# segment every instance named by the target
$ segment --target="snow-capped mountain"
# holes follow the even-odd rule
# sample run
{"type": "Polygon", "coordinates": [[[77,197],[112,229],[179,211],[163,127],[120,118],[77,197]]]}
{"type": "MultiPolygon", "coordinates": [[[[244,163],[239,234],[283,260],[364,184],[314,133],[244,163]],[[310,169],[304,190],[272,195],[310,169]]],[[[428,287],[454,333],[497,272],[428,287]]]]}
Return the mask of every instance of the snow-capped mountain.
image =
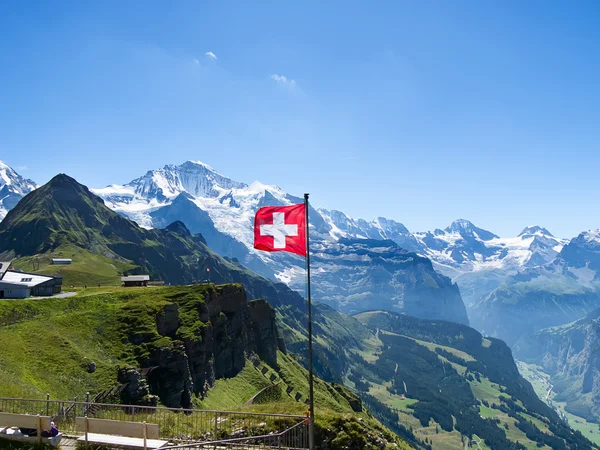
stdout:
{"type": "Polygon", "coordinates": [[[478,328],[489,334],[497,336],[513,344],[520,336],[532,333],[543,328],[569,323],[582,317],[600,306],[600,229],[582,233],[565,245],[554,260],[544,265],[528,268],[506,278],[501,285],[472,309],[472,317],[478,328]]]}
{"type": "Polygon", "coordinates": [[[21,198],[36,188],[35,182],[24,178],[3,162],[0,160],[0,221],[6,216],[7,212],[15,206],[21,198]]]}
{"type": "MultiPolygon", "coordinates": [[[[369,223],[360,220],[350,231],[342,231],[335,223],[337,215],[345,217],[337,222],[343,227],[345,221],[353,221],[342,213],[311,209],[309,211],[313,251],[315,290],[320,293],[319,299],[350,313],[373,309],[385,309],[410,312],[421,317],[442,318],[468,323],[467,315],[458,289],[448,279],[434,271],[430,261],[402,249],[412,244],[416,249],[417,241],[402,224],[382,218],[369,223]],[[357,238],[361,241],[346,240],[342,252],[338,251],[341,239],[357,238]],[[389,239],[383,245],[381,239],[389,239]],[[388,295],[392,289],[395,296],[388,295]],[[424,299],[419,305],[418,297],[424,299]]],[[[301,203],[302,199],[286,193],[278,187],[257,182],[247,184],[233,181],[200,162],[189,161],[179,166],[170,165],[153,171],[123,186],[113,185],[92,191],[105,200],[107,206],[147,227],[163,227],[176,220],[180,220],[194,233],[202,233],[210,247],[224,256],[238,260],[244,265],[266,276],[286,283],[298,291],[303,291],[305,285],[304,260],[293,255],[258,252],[253,249],[253,221],[256,210],[262,206],[301,203]]]]}
{"type": "Polygon", "coordinates": [[[443,230],[437,229],[432,232],[414,234],[425,249],[425,254],[433,259],[442,271],[451,272],[456,268],[461,272],[477,271],[491,269],[518,269],[528,266],[543,264],[552,260],[562,248],[564,241],[556,238],[546,230],[537,226],[526,227],[516,238],[501,238],[490,232],[477,227],[467,220],[459,219],[443,230]]]}
{"type": "Polygon", "coordinates": [[[506,277],[526,268],[545,264],[553,260],[564,246],[565,240],[556,238],[545,229],[538,226],[528,226],[515,238],[501,238],[490,232],[477,227],[467,220],[459,219],[443,230],[437,229],[432,232],[415,233],[415,236],[423,248],[421,253],[434,261],[436,269],[450,277],[459,284],[464,302],[470,307],[484,298],[496,288],[506,277]]]}
{"type": "Polygon", "coordinates": [[[174,165],[168,165],[161,169],[149,171],[143,176],[132,181],[125,185],[111,185],[101,189],[96,189],[92,191],[104,199],[109,207],[135,220],[142,226],[150,228],[153,224],[148,212],[168,204],[180,194],[186,193],[195,198],[216,198],[232,189],[242,189],[248,187],[243,183],[238,183],[218,173],[211,167],[199,161],[188,161],[178,166],[174,165]]]}
{"type": "Polygon", "coordinates": [[[501,238],[490,232],[477,227],[469,221],[460,218],[444,229],[437,229],[433,231],[412,233],[402,224],[389,219],[379,218],[369,222],[362,219],[352,219],[340,211],[319,209],[320,213],[331,228],[330,235],[335,238],[356,238],[391,239],[401,247],[431,259],[436,270],[451,278],[458,283],[463,299],[468,306],[473,305],[493,291],[508,276],[525,268],[546,264],[554,259],[566,241],[555,238],[550,232],[538,226],[528,226],[516,238],[501,238]]]}

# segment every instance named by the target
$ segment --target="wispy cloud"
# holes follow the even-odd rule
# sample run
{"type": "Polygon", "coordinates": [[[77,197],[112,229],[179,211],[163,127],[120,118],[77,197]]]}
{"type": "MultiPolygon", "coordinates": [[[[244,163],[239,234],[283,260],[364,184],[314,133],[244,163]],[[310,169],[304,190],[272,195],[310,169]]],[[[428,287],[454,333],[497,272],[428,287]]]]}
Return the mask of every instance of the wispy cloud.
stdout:
{"type": "Polygon", "coordinates": [[[280,85],[285,86],[292,88],[296,86],[296,81],[292,79],[290,79],[283,75],[273,74],[270,78],[280,85]]]}
{"type": "Polygon", "coordinates": [[[344,157],[340,159],[344,161],[349,160],[357,159],[360,157],[356,156],[347,156],[349,157],[344,157]]]}
{"type": "Polygon", "coordinates": [[[216,60],[217,58],[217,56],[211,51],[209,51],[205,53],[205,57],[209,59],[216,60]]]}
{"type": "Polygon", "coordinates": [[[193,58],[193,63],[197,65],[201,64],[200,63],[200,62],[197,58],[193,58]]]}
{"type": "Polygon", "coordinates": [[[29,169],[29,167],[25,165],[20,165],[22,166],[17,166],[16,169],[20,171],[25,171],[29,169]]]}

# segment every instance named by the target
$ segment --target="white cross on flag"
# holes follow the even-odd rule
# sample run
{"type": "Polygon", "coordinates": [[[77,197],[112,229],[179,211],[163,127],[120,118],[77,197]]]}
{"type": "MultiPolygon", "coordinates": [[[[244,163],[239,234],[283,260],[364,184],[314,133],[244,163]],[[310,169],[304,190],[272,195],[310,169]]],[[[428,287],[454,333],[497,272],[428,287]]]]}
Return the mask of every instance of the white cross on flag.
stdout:
{"type": "Polygon", "coordinates": [[[306,229],[305,204],[298,204],[296,205],[281,207],[264,207],[258,210],[255,217],[254,236],[254,248],[259,250],[271,252],[278,251],[285,251],[298,254],[302,256],[306,256],[306,229]]]}

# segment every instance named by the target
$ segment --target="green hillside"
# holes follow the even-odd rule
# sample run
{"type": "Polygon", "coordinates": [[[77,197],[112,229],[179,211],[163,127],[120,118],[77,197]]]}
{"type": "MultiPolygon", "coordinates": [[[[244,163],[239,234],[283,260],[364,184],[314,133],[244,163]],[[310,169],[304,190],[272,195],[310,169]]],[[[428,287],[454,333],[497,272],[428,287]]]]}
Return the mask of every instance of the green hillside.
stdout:
{"type": "Polygon", "coordinates": [[[69,290],[70,286],[78,287],[99,285],[106,286],[121,285],[120,276],[133,270],[138,266],[130,262],[123,260],[109,258],[100,254],[96,254],[71,244],[65,244],[54,249],[36,256],[30,256],[19,258],[13,262],[13,266],[17,269],[25,271],[32,271],[40,273],[63,276],[64,289],[69,290]],[[72,258],[72,265],[52,265],[52,258],[72,258]]]}
{"type": "MultiPolygon", "coordinates": [[[[93,394],[117,386],[118,367],[142,367],[155,349],[173,348],[183,341],[202,339],[204,327],[216,327],[220,316],[210,322],[200,320],[202,307],[209,298],[220,295],[226,302],[237,287],[200,285],[193,287],[168,287],[141,289],[114,289],[110,292],[59,299],[0,301],[0,397],[44,398],[47,392],[52,398],[69,399],[76,395],[83,399],[86,390],[93,394]],[[170,304],[180,307],[179,326],[171,337],[160,335],[156,320],[170,304]],[[95,362],[96,370],[92,373],[87,372],[90,362],[95,362]]],[[[290,355],[278,350],[274,368],[258,358],[255,354],[249,354],[240,371],[233,376],[219,378],[207,392],[194,394],[193,407],[204,409],[248,410],[258,412],[304,414],[306,410],[307,373],[290,355]],[[257,400],[257,404],[245,406],[246,402],[267,386],[279,383],[275,393],[257,400]],[[288,387],[303,397],[298,401],[286,392],[288,387]]],[[[317,379],[315,386],[319,436],[324,439],[334,430],[337,437],[344,436],[332,448],[359,448],[367,442],[357,428],[365,428],[399,448],[410,448],[383,427],[364,410],[356,396],[343,388],[317,379]]],[[[235,320],[232,315],[227,329],[231,329],[235,320]]]]}
{"type": "Polygon", "coordinates": [[[362,368],[353,369],[349,379],[367,397],[372,396],[391,409],[387,413],[390,422],[398,416],[401,423],[412,429],[416,437],[428,437],[434,449],[463,448],[466,438],[479,439],[491,449],[526,448],[568,449],[573,448],[595,448],[581,433],[575,432],[560,420],[556,413],[539,399],[531,385],[520,376],[509,349],[501,340],[483,338],[477,331],[465,326],[448,322],[420,320],[407,316],[384,312],[369,312],[354,316],[374,331],[380,342],[370,362],[365,361],[362,368]]]}

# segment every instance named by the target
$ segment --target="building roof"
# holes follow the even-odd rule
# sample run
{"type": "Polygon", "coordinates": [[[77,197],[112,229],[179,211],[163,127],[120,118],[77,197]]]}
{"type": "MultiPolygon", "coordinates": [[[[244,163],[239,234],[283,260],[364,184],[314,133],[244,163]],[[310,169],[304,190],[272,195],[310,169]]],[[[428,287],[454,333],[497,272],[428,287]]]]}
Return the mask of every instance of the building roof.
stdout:
{"type": "Polygon", "coordinates": [[[67,261],[72,262],[72,259],[68,258],[52,258],[52,261],[67,261]]]}
{"type": "Polygon", "coordinates": [[[8,269],[10,267],[11,261],[7,261],[9,262],[0,262],[0,279],[2,279],[4,274],[8,269]]]}
{"type": "Polygon", "coordinates": [[[45,282],[52,280],[54,277],[15,271],[8,270],[4,275],[1,282],[4,282],[21,286],[33,287],[45,282]]]}
{"type": "Polygon", "coordinates": [[[120,277],[122,282],[131,281],[148,281],[150,280],[150,276],[148,275],[133,275],[131,276],[120,277]]]}

